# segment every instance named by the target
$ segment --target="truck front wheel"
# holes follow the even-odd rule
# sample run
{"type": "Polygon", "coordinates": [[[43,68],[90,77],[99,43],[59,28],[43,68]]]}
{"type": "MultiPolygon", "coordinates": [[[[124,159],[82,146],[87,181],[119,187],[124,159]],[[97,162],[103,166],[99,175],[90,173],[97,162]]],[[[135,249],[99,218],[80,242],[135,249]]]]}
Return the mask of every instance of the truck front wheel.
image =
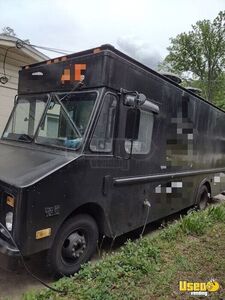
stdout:
{"type": "Polygon", "coordinates": [[[87,215],[78,215],[73,218],[69,218],[63,225],[57,234],[53,243],[52,247],[49,251],[48,256],[48,263],[51,273],[56,277],[68,276],[72,275],[77,272],[80,268],[82,264],[86,263],[92,257],[96,250],[98,239],[98,229],[97,225],[95,221],[91,216],[87,215]]]}

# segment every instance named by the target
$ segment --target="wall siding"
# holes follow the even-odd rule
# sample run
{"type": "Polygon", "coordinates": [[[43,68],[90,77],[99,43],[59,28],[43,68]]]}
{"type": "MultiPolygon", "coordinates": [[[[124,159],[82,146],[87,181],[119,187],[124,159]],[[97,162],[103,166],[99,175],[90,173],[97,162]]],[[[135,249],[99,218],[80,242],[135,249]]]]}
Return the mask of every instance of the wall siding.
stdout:
{"type": "MultiPolygon", "coordinates": [[[[1,135],[3,131],[9,116],[12,110],[14,102],[14,98],[17,93],[18,81],[18,72],[19,68],[15,68],[15,66],[11,66],[10,69],[9,74],[7,74],[9,78],[9,82],[8,83],[4,85],[0,83],[0,135],[1,135]]],[[[3,76],[2,71],[0,66],[0,76],[3,76]]]]}

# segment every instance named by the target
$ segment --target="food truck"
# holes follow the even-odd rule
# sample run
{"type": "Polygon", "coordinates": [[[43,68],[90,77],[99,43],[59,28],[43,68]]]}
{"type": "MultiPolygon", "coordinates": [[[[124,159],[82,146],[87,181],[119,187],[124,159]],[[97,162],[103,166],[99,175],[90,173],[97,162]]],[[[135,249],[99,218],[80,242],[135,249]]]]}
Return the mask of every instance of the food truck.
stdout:
{"type": "Polygon", "coordinates": [[[20,256],[27,257],[39,252],[45,251],[48,265],[56,276],[71,275],[78,271],[81,265],[89,260],[95,252],[98,241],[104,236],[114,238],[181,210],[195,206],[204,209],[211,197],[224,190],[225,182],[225,115],[223,111],[169,78],[158,73],[109,45],[96,48],[23,67],[19,74],[19,85],[14,107],[0,141],[0,266],[4,264],[11,266],[20,256]]]}

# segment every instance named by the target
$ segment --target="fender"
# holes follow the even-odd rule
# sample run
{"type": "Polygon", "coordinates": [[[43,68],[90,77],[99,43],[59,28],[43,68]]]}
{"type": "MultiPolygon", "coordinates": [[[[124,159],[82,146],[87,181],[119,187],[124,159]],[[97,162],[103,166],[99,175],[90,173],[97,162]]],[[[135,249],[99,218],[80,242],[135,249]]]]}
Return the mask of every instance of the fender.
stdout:
{"type": "Polygon", "coordinates": [[[210,195],[209,198],[211,198],[211,192],[210,179],[207,177],[203,179],[199,184],[195,190],[193,198],[194,199],[193,204],[194,205],[198,204],[197,203],[198,196],[200,188],[204,185],[206,185],[208,189],[210,195]]]}

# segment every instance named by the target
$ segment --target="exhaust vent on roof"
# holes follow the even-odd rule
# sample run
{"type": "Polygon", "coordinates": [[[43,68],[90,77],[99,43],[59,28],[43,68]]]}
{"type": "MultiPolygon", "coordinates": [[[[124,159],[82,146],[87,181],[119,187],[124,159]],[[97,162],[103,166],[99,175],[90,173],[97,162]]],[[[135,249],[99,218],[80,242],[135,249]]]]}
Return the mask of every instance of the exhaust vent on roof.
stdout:
{"type": "Polygon", "coordinates": [[[203,95],[202,94],[202,90],[198,88],[192,87],[186,87],[187,90],[199,96],[203,95]]]}
{"type": "Polygon", "coordinates": [[[165,72],[164,72],[160,73],[160,74],[168,78],[178,84],[180,84],[182,81],[182,79],[177,75],[173,73],[165,72]]]}

